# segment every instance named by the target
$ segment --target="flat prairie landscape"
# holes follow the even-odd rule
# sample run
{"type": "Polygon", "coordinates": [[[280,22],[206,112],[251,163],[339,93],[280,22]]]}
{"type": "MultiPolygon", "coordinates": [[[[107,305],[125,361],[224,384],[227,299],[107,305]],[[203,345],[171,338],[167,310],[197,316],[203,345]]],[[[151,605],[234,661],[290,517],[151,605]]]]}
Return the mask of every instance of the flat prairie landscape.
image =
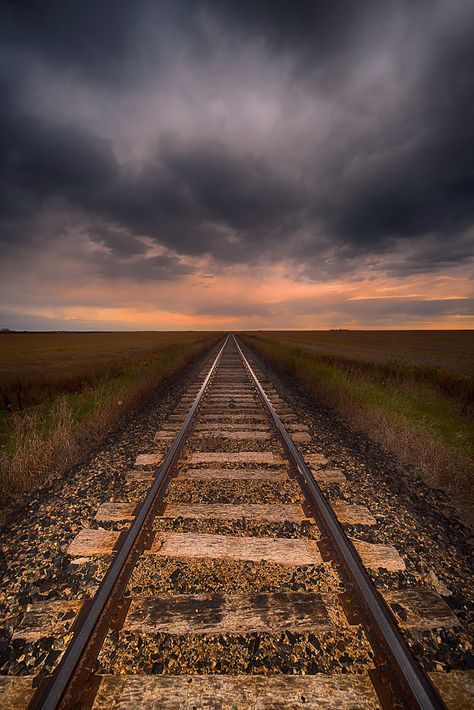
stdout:
{"type": "MultiPolygon", "coordinates": [[[[305,390],[337,410],[354,426],[395,454],[402,463],[412,465],[419,470],[430,484],[448,489],[457,497],[468,499],[474,477],[474,331],[264,331],[243,333],[246,342],[272,365],[288,374],[305,390]]],[[[159,383],[177,375],[185,365],[223,335],[209,332],[115,332],[111,333],[6,333],[0,335],[0,431],[1,489],[3,495],[37,485],[73,464],[81,453],[98,440],[121,415],[145,400],[159,383]]]]}
{"type": "Polygon", "coordinates": [[[77,391],[103,377],[117,376],[134,367],[154,360],[159,352],[172,348],[187,348],[208,338],[210,334],[191,332],[125,332],[51,333],[12,333],[0,334],[0,410],[13,410],[41,402],[59,392],[72,392],[77,391]]]}
{"type": "Polygon", "coordinates": [[[283,343],[294,344],[316,353],[338,356],[356,360],[380,362],[397,362],[408,365],[427,366],[455,374],[463,374],[474,377],[474,330],[386,330],[382,331],[352,330],[332,330],[328,331],[265,331],[262,335],[269,339],[283,343]]]}
{"type": "Polygon", "coordinates": [[[58,333],[0,333],[0,495],[19,492],[42,484],[71,465],[105,434],[119,417],[144,401],[160,383],[176,375],[194,358],[218,339],[219,335],[204,332],[58,333]]]}
{"type": "Polygon", "coordinates": [[[415,466],[430,484],[446,488],[462,500],[472,498],[472,485],[474,478],[474,331],[264,331],[244,334],[246,341],[275,366],[289,374],[307,391],[311,392],[339,411],[355,427],[365,432],[398,457],[403,463],[415,466]]]}

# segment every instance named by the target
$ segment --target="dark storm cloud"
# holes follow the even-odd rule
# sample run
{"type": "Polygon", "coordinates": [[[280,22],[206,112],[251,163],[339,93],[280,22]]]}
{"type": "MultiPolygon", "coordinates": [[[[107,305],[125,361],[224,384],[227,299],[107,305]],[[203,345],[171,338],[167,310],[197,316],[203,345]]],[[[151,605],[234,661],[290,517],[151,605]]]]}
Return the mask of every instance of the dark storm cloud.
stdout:
{"type": "Polygon", "coordinates": [[[42,201],[57,195],[78,203],[96,200],[97,193],[111,185],[116,177],[118,166],[109,142],[76,126],[49,125],[41,119],[26,113],[17,105],[9,87],[0,84],[0,209],[4,218],[11,219],[32,216],[42,201]]]}
{"type": "MultiPolygon", "coordinates": [[[[359,37],[369,38],[389,31],[391,23],[402,20],[402,27],[427,45],[427,56],[419,59],[419,65],[403,67],[405,75],[386,78],[407,82],[406,113],[394,121],[389,119],[366,135],[355,139],[342,135],[335,137],[334,143],[322,151],[327,169],[323,191],[318,183],[322,177],[317,171],[312,193],[308,191],[307,207],[314,206],[313,216],[335,239],[371,249],[384,249],[391,239],[415,237],[435,232],[441,236],[437,252],[445,251],[441,262],[452,261],[453,245],[447,243],[448,235],[456,235],[472,222],[474,189],[474,142],[471,135],[474,122],[474,22],[453,23],[450,31],[438,31],[430,38],[430,17],[443,3],[411,2],[381,3],[348,1],[339,4],[276,2],[221,4],[218,12],[230,21],[238,21],[244,30],[265,38],[274,51],[284,49],[300,55],[299,67],[303,67],[333,95],[338,96],[338,84],[329,87],[324,72],[335,78],[330,62],[340,55],[334,63],[339,77],[344,68],[352,75],[351,63],[362,55],[361,48],[355,46],[359,37]],[[354,155],[359,157],[360,168],[355,175],[348,172],[348,165],[354,155]],[[416,77],[410,86],[410,73],[416,77]]],[[[455,249],[457,259],[462,258],[461,245],[466,248],[464,255],[472,255],[469,244],[462,240],[455,249]]],[[[424,270],[425,266],[418,260],[411,268],[424,270]]],[[[401,40],[401,46],[408,41],[406,35],[401,40]]],[[[308,257],[315,247],[309,244],[308,257]]],[[[453,3],[453,13],[460,4],[453,3]]]]}
{"type": "Polygon", "coordinates": [[[147,164],[134,182],[124,181],[120,189],[110,195],[108,207],[111,216],[116,216],[132,230],[152,236],[169,247],[193,254],[208,252],[225,261],[251,259],[249,248],[259,253],[275,239],[282,238],[297,221],[298,212],[304,208],[303,187],[287,181],[275,174],[263,158],[237,152],[222,142],[214,140],[184,142],[176,134],[161,137],[154,159],[147,164]]]}
{"type": "Polygon", "coordinates": [[[109,255],[94,255],[93,261],[95,270],[102,276],[114,279],[121,277],[139,281],[171,281],[194,272],[194,269],[182,263],[178,260],[168,255],[151,256],[149,257],[131,260],[123,259],[111,259],[109,255]]]}
{"type": "Polygon", "coordinates": [[[463,234],[457,235],[455,239],[450,240],[431,237],[424,239],[413,240],[409,251],[398,255],[390,254],[385,262],[384,267],[389,274],[395,276],[405,276],[414,273],[429,273],[437,270],[449,268],[462,263],[468,259],[474,257],[474,234],[471,230],[463,234]]]}
{"type": "Polygon", "coordinates": [[[126,264],[137,277],[162,278],[167,273],[187,273],[180,261],[145,258],[144,236],[186,255],[208,254],[224,262],[249,262],[256,258],[299,260],[309,273],[321,274],[322,253],[332,251],[331,274],[365,254],[388,252],[396,245],[418,243],[387,262],[393,273],[404,275],[462,261],[470,252],[470,240],[460,235],[472,221],[473,165],[471,131],[474,124],[472,35],[465,3],[455,2],[266,2],[123,2],[49,2],[3,2],[1,40],[11,64],[5,69],[0,121],[0,206],[3,216],[2,237],[19,245],[35,231],[39,211],[56,200],[82,215],[91,240],[110,250],[97,267],[120,274],[126,264]],[[153,86],[159,98],[154,136],[139,161],[122,160],[111,136],[122,115],[112,111],[102,124],[64,118],[65,108],[43,116],[26,88],[28,72],[38,65],[47,76],[59,76],[63,86],[76,77],[94,92],[82,101],[108,100],[132,92],[131,105],[147,98],[153,86]],[[198,119],[215,97],[206,81],[209,74],[219,85],[218,98],[224,105],[254,80],[257,120],[271,67],[280,82],[274,102],[282,109],[267,143],[247,145],[245,133],[254,130],[254,119],[218,137],[192,127],[169,134],[171,119],[159,121],[173,100],[165,78],[169,75],[203,88],[196,104],[190,101],[189,110],[198,119]],[[298,131],[291,123],[313,101],[313,112],[298,131]],[[332,108],[321,135],[315,129],[328,104],[332,108]],[[285,80],[279,63],[286,60],[290,68],[285,80]],[[244,63],[248,56],[256,57],[251,71],[244,63]]]}
{"type": "Polygon", "coordinates": [[[474,148],[471,129],[474,124],[474,68],[471,33],[467,29],[454,38],[449,38],[446,45],[433,52],[432,61],[414,88],[412,97],[416,110],[415,116],[407,117],[412,120],[408,145],[404,144],[403,129],[394,137],[382,130],[380,138],[389,147],[395,146],[397,150],[390,153],[385,160],[377,161],[372,169],[362,169],[360,174],[345,185],[348,189],[337,213],[328,221],[334,232],[343,238],[374,244],[390,237],[412,237],[432,232],[448,234],[461,230],[472,222],[472,209],[474,190],[474,148]]]}
{"type": "MultiPolygon", "coordinates": [[[[142,29],[144,17],[156,34],[157,43],[163,41],[163,29],[175,32],[190,42],[193,58],[207,59],[212,53],[212,39],[203,22],[208,15],[229,35],[237,37],[239,42],[249,38],[262,38],[272,51],[309,51],[313,54],[325,54],[346,45],[354,29],[368,11],[377,13],[377,2],[362,2],[355,0],[345,0],[328,4],[301,0],[297,3],[287,0],[261,0],[257,3],[245,0],[236,3],[217,0],[166,0],[156,3],[149,0],[141,0],[131,3],[126,0],[103,0],[99,3],[88,0],[79,3],[61,0],[35,1],[10,0],[2,3],[2,15],[3,37],[8,43],[33,50],[55,63],[65,63],[87,73],[94,79],[119,79],[127,63],[141,58],[131,56],[135,51],[135,33],[142,29]]],[[[144,61],[150,56],[148,47],[143,47],[142,54],[144,61]]]]}
{"type": "Polygon", "coordinates": [[[109,250],[111,254],[119,256],[121,258],[146,255],[147,251],[147,246],[143,240],[132,235],[126,230],[115,228],[100,221],[96,220],[91,223],[86,230],[87,234],[91,241],[98,245],[104,246],[109,250]]]}
{"type": "Polygon", "coordinates": [[[34,52],[53,63],[70,66],[85,73],[95,80],[97,78],[103,80],[112,76],[119,77],[132,49],[133,31],[138,17],[136,4],[124,1],[101,0],[100,2],[65,0],[12,0],[1,3],[2,38],[7,45],[34,52]]]}
{"type": "Polygon", "coordinates": [[[224,24],[227,32],[238,37],[240,41],[251,38],[263,41],[267,49],[275,53],[288,52],[297,57],[296,68],[298,72],[311,74],[320,70],[320,60],[327,64],[328,60],[344,57],[347,62],[351,61],[350,51],[357,42],[361,33],[367,35],[367,29],[378,32],[383,31],[400,10],[416,15],[417,10],[429,4],[423,0],[414,3],[409,0],[387,0],[382,4],[376,0],[340,0],[332,2],[319,2],[315,0],[270,0],[230,2],[221,2],[217,0],[205,0],[203,5],[224,24]]]}
{"type": "Polygon", "coordinates": [[[247,0],[236,3],[216,0],[205,0],[203,5],[224,22],[228,31],[238,33],[242,37],[251,36],[264,38],[271,48],[276,51],[297,49],[298,52],[310,50],[316,53],[327,53],[333,48],[344,46],[350,37],[351,30],[367,10],[369,5],[376,11],[376,2],[369,3],[358,0],[345,0],[341,2],[325,3],[302,0],[296,4],[291,0],[262,0],[257,3],[247,0]]]}

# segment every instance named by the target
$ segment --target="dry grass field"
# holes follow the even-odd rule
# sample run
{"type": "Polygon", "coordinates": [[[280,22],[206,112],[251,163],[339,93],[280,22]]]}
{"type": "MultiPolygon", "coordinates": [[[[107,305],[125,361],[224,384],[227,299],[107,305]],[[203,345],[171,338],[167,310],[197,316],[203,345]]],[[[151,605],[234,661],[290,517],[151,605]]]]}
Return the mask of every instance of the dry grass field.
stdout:
{"type": "Polygon", "coordinates": [[[343,357],[356,360],[380,362],[399,362],[407,365],[432,367],[450,373],[474,376],[474,330],[429,331],[425,330],[402,331],[396,330],[377,331],[332,330],[328,331],[268,331],[260,334],[279,342],[299,345],[316,353],[343,357]]]}
{"type": "Polygon", "coordinates": [[[0,497],[30,489],[43,484],[75,463],[101,438],[120,417],[145,399],[160,383],[174,375],[218,339],[218,334],[200,332],[138,332],[130,333],[0,333],[0,497]]]}
{"type": "Polygon", "coordinates": [[[0,334],[0,410],[15,410],[43,402],[61,392],[75,392],[93,384],[103,377],[116,377],[138,363],[144,363],[158,353],[169,347],[188,346],[207,338],[209,334],[192,332],[111,332],[107,333],[18,333],[0,334]]]}
{"type": "Polygon", "coordinates": [[[431,484],[450,490],[455,496],[465,499],[472,497],[474,474],[474,331],[274,331],[245,334],[246,341],[270,361],[334,407],[356,427],[378,441],[405,463],[414,465],[431,484]]]}

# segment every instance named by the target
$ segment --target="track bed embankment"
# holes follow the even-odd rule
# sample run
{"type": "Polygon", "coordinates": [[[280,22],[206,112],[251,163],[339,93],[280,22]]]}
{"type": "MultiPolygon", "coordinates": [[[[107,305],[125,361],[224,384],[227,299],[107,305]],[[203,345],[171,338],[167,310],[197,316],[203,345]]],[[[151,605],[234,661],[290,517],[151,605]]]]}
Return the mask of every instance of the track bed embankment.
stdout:
{"type": "Polygon", "coordinates": [[[64,667],[64,660],[96,600],[104,575],[121,553],[161,476],[163,480],[149,518],[149,528],[100,643],[96,662],[84,684],[82,702],[92,707],[208,707],[211,699],[215,707],[288,707],[387,708],[387,698],[403,703],[399,683],[382,652],[304,484],[248,369],[252,370],[303,461],[303,468],[329,503],[344,536],[349,539],[415,663],[450,708],[470,707],[474,685],[470,671],[472,644],[467,625],[471,599],[466,531],[427,489],[406,490],[376,446],[350,432],[326,410],[304,400],[247,351],[248,364],[234,341],[229,339],[216,361],[214,353],[179,386],[135,418],[64,483],[33,499],[24,518],[13,520],[2,541],[5,557],[2,603],[4,617],[0,692],[11,707],[24,707],[33,699],[40,708],[64,667]]]}

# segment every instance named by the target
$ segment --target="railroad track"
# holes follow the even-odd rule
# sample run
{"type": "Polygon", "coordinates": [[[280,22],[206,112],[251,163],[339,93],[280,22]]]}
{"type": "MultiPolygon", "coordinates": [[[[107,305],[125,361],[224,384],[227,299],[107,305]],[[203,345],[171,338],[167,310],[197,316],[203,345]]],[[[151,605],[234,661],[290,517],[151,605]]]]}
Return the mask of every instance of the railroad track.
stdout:
{"type": "Polygon", "coordinates": [[[0,696],[4,707],[57,708],[184,708],[219,707],[436,708],[461,708],[467,684],[462,675],[438,673],[427,675],[412,655],[395,620],[393,608],[403,609],[413,628],[452,622],[452,612],[432,590],[389,591],[382,596],[371,581],[371,569],[402,570],[405,563],[394,546],[351,541],[343,530],[344,522],[367,527],[378,524],[368,508],[343,502],[328,503],[322,489],[348,485],[342,472],[331,468],[321,452],[301,454],[299,449],[312,441],[306,425],[286,403],[233,336],[228,336],[213,360],[208,362],[200,378],[183,396],[177,410],[157,433],[155,450],[139,455],[122,500],[113,500],[97,509],[94,525],[80,531],[68,548],[71,564],[82,570],[95,563],[101,584],[84,589],[81,598],[40,602],[28,609],[13,637],[32,642],[41,638],[70,637],[67,647],[51,675],[1,679],[0,696]]]}

